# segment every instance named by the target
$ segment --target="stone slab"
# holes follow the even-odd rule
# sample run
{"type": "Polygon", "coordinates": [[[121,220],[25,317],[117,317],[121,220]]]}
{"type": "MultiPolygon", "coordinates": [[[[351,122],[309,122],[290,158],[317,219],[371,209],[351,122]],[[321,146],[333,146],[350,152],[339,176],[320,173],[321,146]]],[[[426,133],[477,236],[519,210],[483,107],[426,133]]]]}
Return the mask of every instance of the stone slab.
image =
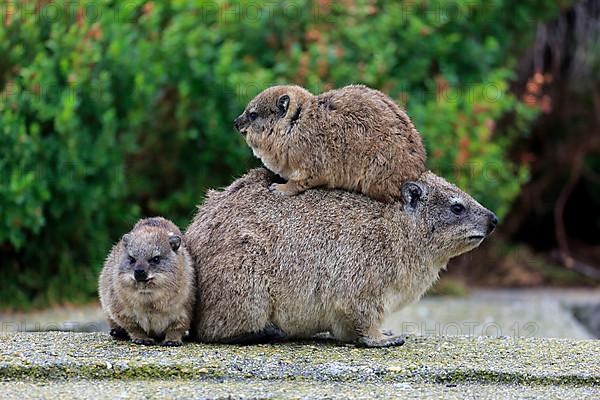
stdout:
{"type": "Polygon", "coordinates": [[[385,349],[368,349],[326,341],[313,341],[269,345],[235,346],[188,343],[179,348],[149,347],[114,340],[104,333],[42,332],[0,333],[0,393],[5,399],[53,398],[233,398],[564,398],[600,398],[600,340],[549,339],[535,338],[434,337],[408,336],[405,346],[385,349]]]}

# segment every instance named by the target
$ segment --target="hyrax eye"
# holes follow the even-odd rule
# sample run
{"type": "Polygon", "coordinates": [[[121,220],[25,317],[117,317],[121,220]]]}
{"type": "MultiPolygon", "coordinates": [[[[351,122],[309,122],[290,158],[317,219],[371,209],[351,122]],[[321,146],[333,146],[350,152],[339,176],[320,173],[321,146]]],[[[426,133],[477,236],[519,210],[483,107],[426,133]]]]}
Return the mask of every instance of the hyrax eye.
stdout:
{"type": "Polygon", "coordinates": [[[451,206],[451,210],[454,214],[458,215],[462,214],[465,210],[465,207],[461,204],[454,204],[451,206]]]}
{"type": "Polygon", "coordinates": [[[249,119],[252,121],[256,120],[258,116],[259,115],[255,112],[251,112],[249,115],[249,119]]]}
{"type": "Polygon", "coordinates": [[[157,256],[153,257],[149,260],[150,264],[154,264],[155,265],[160,263],[160,256],[157,256]]]}
{"type": "Polygon", "coordinates": [[[128,258],[129,263],[132,265],[136,263],[136,259],[134,257],[130,256],[128,258]]]}

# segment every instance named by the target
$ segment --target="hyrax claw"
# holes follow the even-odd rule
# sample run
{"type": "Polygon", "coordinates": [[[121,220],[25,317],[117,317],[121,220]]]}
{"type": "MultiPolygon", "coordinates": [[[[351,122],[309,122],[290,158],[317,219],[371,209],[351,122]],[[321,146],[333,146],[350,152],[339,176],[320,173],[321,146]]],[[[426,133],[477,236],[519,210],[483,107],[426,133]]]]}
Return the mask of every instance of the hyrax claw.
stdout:
{"type": "Polygon", "coordinates": [[[176,347],[184,345],[182,341],[175,341],[169,340],[171,341],[165,341],[160,344],[163,346],[172,347],[176,347]]]}
{"type": "Polygon", "coordinates": [[[279,184],[275,183],[270,186],[270,191],[277,194],[282,195],[289,196],[293,196],[299,193],[300,193],[300,191],[296,184],[291,181],[287,181],[289,182],[284,184],[279,184]]]}
{"type": "Polygon", "coordinates": [[[149,346],[154,345],[156,344],[155,340],[150,338],[136,338],[131,340],[133,344],[149,346]]]}

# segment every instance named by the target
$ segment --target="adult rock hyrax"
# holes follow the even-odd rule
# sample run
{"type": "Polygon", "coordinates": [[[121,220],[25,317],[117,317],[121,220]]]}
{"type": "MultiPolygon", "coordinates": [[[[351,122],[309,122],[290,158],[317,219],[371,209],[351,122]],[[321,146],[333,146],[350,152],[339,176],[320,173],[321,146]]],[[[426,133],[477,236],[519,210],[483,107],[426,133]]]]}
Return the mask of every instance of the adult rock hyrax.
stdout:
{"type": "Polygon", "coordinates": [[[182,234],[178,227],[170,221],[160,217],[141,219],[112,249],[107,258],[100,276],[99,287],[100,302],[107,316],[112,336],[119,338],[130,337],[134,343],[148,345],[158,343],[168,346],[182,345],[182,336],[190,327],[195,295],[195,282],[194,271],[191,259],[183,242],[182,234]]]}
{"type": "Polygon", "coordinates": [[[320,186],[360,192],[375,199],[388,202],[401,197],[401,186],[403,182],[417,179],[425,170],[426,155],[422,140],[407,114],[390,98],[381,92],[361,85],[353,85],[314,96],[302,87],[281,85],[268,88],[254,98],[234,123],[235,128],[243,135],[256,156],[261,159],[266,167],[287,180],[286,184],[274,184],[272,189],[283,194],[294,195],[311,188],[320,186]]]}
{"type": "Polygon", "coordinates": [[[233,343],[263,341],[286,338],[308,338],[320,332],[330,332],[337,340],[367,346],[386,346],[403,344],[403,338],[379,331],[384,314],[416,300],[431,286],[451,258],[477,247],[498,223],[495,215],[458,188],[430,172],[426,172],[417,180],[402,185],[402,200],[391,203],[378,202],[360,194],[337,190],[314,189],[293,197],[275,195],[268,190],[275,176],[264,169],[255,169],[220,192],[210,192],[185,234],[185,239],[197,269],[197,302],[194,331],[201,341],[233,343]]]}

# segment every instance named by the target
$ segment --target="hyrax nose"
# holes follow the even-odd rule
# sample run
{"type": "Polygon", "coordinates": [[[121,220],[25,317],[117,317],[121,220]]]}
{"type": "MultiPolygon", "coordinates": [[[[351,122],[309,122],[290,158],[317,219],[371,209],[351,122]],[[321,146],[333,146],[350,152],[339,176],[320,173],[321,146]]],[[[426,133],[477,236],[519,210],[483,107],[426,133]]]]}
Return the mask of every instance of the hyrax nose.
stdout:
{"type": "Polygon", "coordinates": [[[234,120],[234,128],[239,132],[241,128],[241,115],[234,120]]]}
{"type": "Polygon", "coordinates": [[[139,282],[142,281],[146,281],[147,279],[147,274],[145,270],[143,269],[135,269],[134,272],[134,276],[135,280],[139,282]]]}
{"type": "Polygon", "coordinates": [[[488,234],[492,232],[494,230],[498,223],[498,219],[496,215],[492,212],[490,212],[488,219],[488,234]]]}

